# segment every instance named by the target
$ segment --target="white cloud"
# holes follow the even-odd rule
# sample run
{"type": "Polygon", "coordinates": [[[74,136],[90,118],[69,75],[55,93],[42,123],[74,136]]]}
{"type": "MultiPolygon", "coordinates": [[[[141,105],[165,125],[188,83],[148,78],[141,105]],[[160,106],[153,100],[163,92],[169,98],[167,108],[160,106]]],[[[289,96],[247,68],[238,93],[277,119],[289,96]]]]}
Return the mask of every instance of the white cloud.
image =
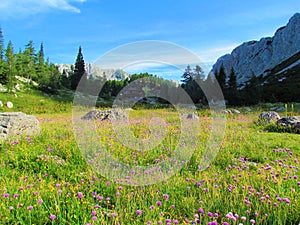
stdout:
{"type": "Polygon", "coordinates": [[[71,4],[74,3],[82,3],[86,1],[87,0],[1,0],[0,5],[0,19],[19,18],[23,18],[27,16],[36,14],[49,12],[53,10],[60,10],[78,13],[80,13],[80,9],[73,5],[71,4]]]}
{"type": "Polygon", "coordinates": [[[207,64],[215,63],[218,58],[226,54],[230,54],[234,48],[241,44],[235,43],[237,44],[232,44],[225,46],[215,47],[204,49],[197,51],[197,53],[199,56],[202,61],[207,64]]]}

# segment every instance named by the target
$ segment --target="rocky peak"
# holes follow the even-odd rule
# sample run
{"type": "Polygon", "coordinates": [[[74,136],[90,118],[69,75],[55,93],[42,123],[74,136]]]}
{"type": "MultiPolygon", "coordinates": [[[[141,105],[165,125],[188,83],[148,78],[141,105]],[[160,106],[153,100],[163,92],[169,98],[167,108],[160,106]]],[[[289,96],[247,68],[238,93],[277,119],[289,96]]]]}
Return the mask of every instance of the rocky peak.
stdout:
{"type": "MultiPolygon", "coordinates": [[[[120,69],[103,69],[98,66],[95,65],[88,62],[85,62],[85,68],[88,78],[91,79],[107,78],[109,80],[123,80],[125,79],[130,76],[124,71],[120,69]]],[[[62,73],[65,72],[64,71],[68,73],[72,71],[72,67],[74,67],[74,65],[70,64],[58,64],[56,65],[61,74],[62,73]]]]}
{"type": "MultiPolygon", "coordinates": [[[[295,55],[300,52],[300,13],[296,13],[293,17],[291,17],[287,25],[278,29],[275,33],[273,37],[267,37],[263,38],[258,41],[254,41],[246,42],[237,47],[229,54],[220,57],[214,65],[212,71],[217,74],[223,64],[223,67],[228,77],[232,67],[237,75],[238,84],[243,84],[253,76],[266,76],[270,74],[273,68],[281,64],[286,68],[292,65],[295,66],[300,64],[300,60],[295,60],[295,55]],[[293,57],[293,60],[288,60],[293,57]],[[287,62],[289,63],[282,63],[287,62]]],[[[285,68],[281,68],[283,71],[285,68]]]]}

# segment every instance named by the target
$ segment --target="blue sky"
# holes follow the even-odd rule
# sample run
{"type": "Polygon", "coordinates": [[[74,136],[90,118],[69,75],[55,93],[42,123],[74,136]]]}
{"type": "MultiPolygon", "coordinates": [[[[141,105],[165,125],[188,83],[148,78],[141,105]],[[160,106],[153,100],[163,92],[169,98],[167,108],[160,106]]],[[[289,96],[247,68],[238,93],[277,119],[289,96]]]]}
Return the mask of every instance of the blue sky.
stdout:
{"type": "Polygon", "coordinates": [[[137,41],[150,40],[158,40],[171,42],[190,50],[200,57],[203,63],[209,67],[222,55],[231,52],[233,48],[246,41],[259,39],[265,36],[272,36],[277,28],[286,24],[293,14],[300,11],[300,0],[289,0],[285,1],[279,0],[244,1],[236,0],[217,1],[195,0],[154,0],[150,1],[142,0],[113,1],[105,0],[0,0],[0,25],[4,33],[5,43],[9,40],[13,42],[15,51],[25,46],[29,40],[33,40],[37,50],[43,41],[46,56],[54,63],[74,63],[78,50],[78,45],[82,46],[85,61],[93,62],[103,54],[119,46],[137,41]]]}

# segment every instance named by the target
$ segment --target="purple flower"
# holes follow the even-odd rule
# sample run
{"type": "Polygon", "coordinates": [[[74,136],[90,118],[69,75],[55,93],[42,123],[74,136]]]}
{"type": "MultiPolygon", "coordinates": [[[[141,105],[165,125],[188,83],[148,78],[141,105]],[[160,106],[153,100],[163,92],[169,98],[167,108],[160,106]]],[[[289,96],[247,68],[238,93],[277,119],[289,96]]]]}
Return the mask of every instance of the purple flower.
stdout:
{"type": "Polygon", "coordinates": [[[9,194],[7,193],[5,194],[3,194],[4,199],[5,198],[9,198],[9,194]]]}
{"type": "Polygon", "coordinates": [[[155,203],[159,206],[163,205],[162,204],[162,202],[158,201],[155,203]]]}
{"type": "Polygon", "coordinates": [[[136,213],[137,215],[141,215],[142,214],[142,210],[137,210],[136,213]]]}
{"type": "Polygon", "coordinates": [[[94,216],[98,213],[95,211],[93,211],[91,212],[92,216],[94,216]]]}
{"type": "Polygon", "coordinates": [[[28,206],[28,208],[27,208],[30,212],[33,208],[33,206],[28,206]]]}
{"type": "Polygon", "coordinates": [[[55,220],[56,218],[56,216],[54,215],[50,215],[50,217],[49,217],[51,220],[55,220]]]}
{"type": "Polygon", "coordinates": [[[169,197],[167,194],[163,194],[164,199],[167,201],[168,201],[169,197]]]}
{"type": "Polygon", "coordinates": [[[94,215],[92,218],[93,221],[96,221],[97,219],[96,215],[95,217],[94,215]]]}
{"type": "Polygon", "coordinates": [[[198,211],[199,213],[203,214],[204,212],[205,211],[201,208],[199,208],[198,211]]]}
{"type": "Polygon", "coordinates": [[[208,216],[211,217],[213,216],[213,213],[212,212],[208,212],[208,216]]]}
{"type": "Polygon", "coordinates": [[[38,204],[42,204],[43,202],[42,198],[41,200],[40,198],[38,201],[38,204]]]}
{"type": "Polygon", "coordinates": [[[78,195],[77,195],[80,200],[83,196],[82,192],[78,192],[78,195]]]}

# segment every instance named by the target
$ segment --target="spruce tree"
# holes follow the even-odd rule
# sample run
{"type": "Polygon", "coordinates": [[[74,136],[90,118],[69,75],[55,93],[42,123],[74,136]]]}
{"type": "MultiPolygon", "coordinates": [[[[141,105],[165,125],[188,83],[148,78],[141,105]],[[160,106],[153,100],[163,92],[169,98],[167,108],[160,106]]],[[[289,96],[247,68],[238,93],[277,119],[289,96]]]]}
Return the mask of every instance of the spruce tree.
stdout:
{"type": "Polygon", "coordinates": [[[37,63],[36,68],[37,80],[41,83],[45,83],[44,80],[45,82],[45,77],[46,73],[45,72],[46,68],[45,67],[44,52],[43,43],[41,43],[39,51],[37,57],[37,63]]]}
{"type": "Polygon", "coordinates": [[[180,81],[182,81],[184,86],[186,86],[192,79],[193,73],[192,75],[192,70],[190,66],[191,65],[188,65],[185,70],[184,74],[182,76],[183,79],[180,81]]]}
{"type": "Polygon", "coordinates": [[[226,97],[229,102],[230,105],[235,105],[239,104],[238,96],[237,85],[237,78],[234,70],[232,66],[228,81],[228,92],[226,97]]]}
{"type": "Polygon", "coordinates": [[[237,78],[235,72],[233,68],[231,68],[231,70],[228,82],[228,88],[233,91],[236,91],[237,89],[237,78]]]}
{"type": "Polygon", "coordinates": [[[8,92],[10,92],[12,90],[13,86],[13,81],[15,70],[15,61],[13,49],[12,43],[13,42],[9,41],[7,46],[5,54],[6,62],[6,71],[5,69],[7,84],[8,92]]]}
{"type": "Polygon", "coordinates": [[[221,65],[220,70],[217,76],[216,77],[217,80],[223,92],[225,90],[226,86],[226,75],[225,70],[223,65],[221,65]]]}
{"type": "Polygon", "coordinates": [[[7,82],[5,74],[5,70],[4,53],[3,54],[4,47],[4,41],[1,26],[0,29],[0,83],[5,83],[7,82]]]}
{"type": "Polygon", "coordinates": [[[79,48],[78,54],[76,59],[74,72],[71,76],[70,78],[71,82],[71,89],[75,91],[81,79],[85,73],[85,65],[82,53],[81,45],[79,48]]]}
{"type": "Polygon", "coordinates": [[[33,45],[33,41],[31,39],[25,47],[25,49],[23,53],[23,66],[25,71],[25,75],[27,78],[29,83],[31,79],[35,80],[36,82],[38,79],[36,73],[36,67],[35,69],[36,61],[35,50],[33,45]]]}

